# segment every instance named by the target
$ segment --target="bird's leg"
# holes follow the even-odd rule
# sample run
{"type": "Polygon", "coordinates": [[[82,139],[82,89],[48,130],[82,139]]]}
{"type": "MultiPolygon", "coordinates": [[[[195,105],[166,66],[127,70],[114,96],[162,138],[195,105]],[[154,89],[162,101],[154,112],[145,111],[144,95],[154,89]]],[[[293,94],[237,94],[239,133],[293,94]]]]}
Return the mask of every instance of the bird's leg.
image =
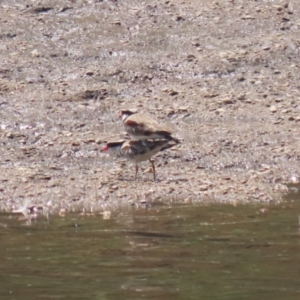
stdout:
{"type": "Polygon", "coordinates": [[[137,179],[137,175],[139,168],[138,169],[138,164],[136,162],[136,167],[135,180],[137,179]]]}
{"type": "Polygon", "coordinates": [[[152,166],[153,173],[154,179],[155,182],[156,180],[156,175],[154,161],[155,160],[151,159],[149,160],[152,166]]]}

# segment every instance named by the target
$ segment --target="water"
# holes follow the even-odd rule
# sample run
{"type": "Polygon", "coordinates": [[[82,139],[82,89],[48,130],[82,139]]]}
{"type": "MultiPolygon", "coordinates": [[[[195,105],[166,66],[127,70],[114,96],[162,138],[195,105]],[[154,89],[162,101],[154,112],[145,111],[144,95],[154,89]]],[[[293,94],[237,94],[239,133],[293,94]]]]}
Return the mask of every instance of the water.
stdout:
{"type": "Polygon", "coordinates": [[[281,299],[300,299],[300,241],[299,228],[300,200],[294,199],[282,204],[265,206],[241,205],[236,206],[215,204],[204,206],[180,206],[171,208],[155,205],[149,210],[143,209],[121,212],[113,212],[110,220],[103,220],[102,216],[90,217],[82,217],[77,214],[60,217],[41,218],[30,226],[26,226],[12,215],[0,214],[0,299],[140,299],[281,299]]]}

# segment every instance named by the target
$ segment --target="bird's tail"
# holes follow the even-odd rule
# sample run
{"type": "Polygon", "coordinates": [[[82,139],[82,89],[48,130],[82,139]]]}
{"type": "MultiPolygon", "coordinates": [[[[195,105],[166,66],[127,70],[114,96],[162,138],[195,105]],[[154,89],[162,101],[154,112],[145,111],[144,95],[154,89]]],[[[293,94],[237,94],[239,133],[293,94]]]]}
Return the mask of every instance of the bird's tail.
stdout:
{"type": "Polygon", "coordinates": [[[172,140],[174,143],[171,143],[171,140],[169,141],[167,141],[163,146],[160,151],[165,151],[163,150],[169,149],[179,144],[177,143],[179,142],[174,142],[176,141],[172,140]]]}

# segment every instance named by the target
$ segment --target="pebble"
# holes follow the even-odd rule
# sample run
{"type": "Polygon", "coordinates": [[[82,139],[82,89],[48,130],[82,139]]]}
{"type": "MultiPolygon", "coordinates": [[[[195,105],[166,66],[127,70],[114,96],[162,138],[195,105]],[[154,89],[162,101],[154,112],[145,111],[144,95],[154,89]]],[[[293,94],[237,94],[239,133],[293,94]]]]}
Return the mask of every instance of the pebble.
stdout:
{"type": "Polygon", "coordinates": [[[60,215],[58,216],[65,217],[67,212],[65,208],[62,208],[60,209],[58,214],[60,215]]]}
{"type": "Polygon", "coordinates": [[[200,191],[204,191],[208,190],[209,186],[205,184],[203,185],[199,185],[198,188],[200,191]]]}
{"type": "Polygon", "coordinates": [[[299,182],[299,177],[295,175],[294,175],[290,178],[290,182],[294,184],[300,183],[299,182]]]}
{"type": "Polygon", "coordinates": [[[31,53],[31,55],[35,57],[39,57],[40,55],[39,51],[36,49],[34,49],[31,53]]]}
{"type": "Polygon", "coordinates": [[[94,143],[95,141],[95,139],[93,138],[89,138],[85,140],[85,143],[94,143]]]}
{"type": "Polygon", "coordinates": [[[80,141],[71,141],[71,145],[74,146],[79,146],[80,145],[80,141]]]}
{"type": "Polygon", "coordinates": [[[104,220],[108,220],[111,219],[111,215],[112,215],[111,211],[103,211],[102,214],[104,220]]]}

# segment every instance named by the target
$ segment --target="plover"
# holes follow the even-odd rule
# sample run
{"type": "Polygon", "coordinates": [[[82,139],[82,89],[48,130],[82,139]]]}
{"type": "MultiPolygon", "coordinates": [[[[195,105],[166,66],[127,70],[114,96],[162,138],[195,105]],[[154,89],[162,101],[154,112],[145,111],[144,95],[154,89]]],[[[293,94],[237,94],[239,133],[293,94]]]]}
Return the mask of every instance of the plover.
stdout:
{"type": "Polygon", "coordinates": [[[143,161],[149,160],[152,166],[154,181],[156,181],[156,174],[155,170],[154,161],[151,157],[159,152],[170,148],[176,145],[176,143],[173,143],[165,139],[159,140],[123,140],[115,142],[109,142],[105,145],[101,151],[119,155],[120,156],[131,161],[135,162],[136,169],[135,176],[135,181],[137,178],[137,174],[139,169],[138,164],[143,161]]]}
{"type": "Polygon", "coordinates": [[[159,140],[157,139],[171,140],[177,143],[181,143],[178,139],[172,136],[172,130],[166,126],[160,124],[149,116],[147,114],[139,113],[135,110],[122,110],[121,115],[123,124],[126,131],[133,139],[142,140],[159,140]]]}

